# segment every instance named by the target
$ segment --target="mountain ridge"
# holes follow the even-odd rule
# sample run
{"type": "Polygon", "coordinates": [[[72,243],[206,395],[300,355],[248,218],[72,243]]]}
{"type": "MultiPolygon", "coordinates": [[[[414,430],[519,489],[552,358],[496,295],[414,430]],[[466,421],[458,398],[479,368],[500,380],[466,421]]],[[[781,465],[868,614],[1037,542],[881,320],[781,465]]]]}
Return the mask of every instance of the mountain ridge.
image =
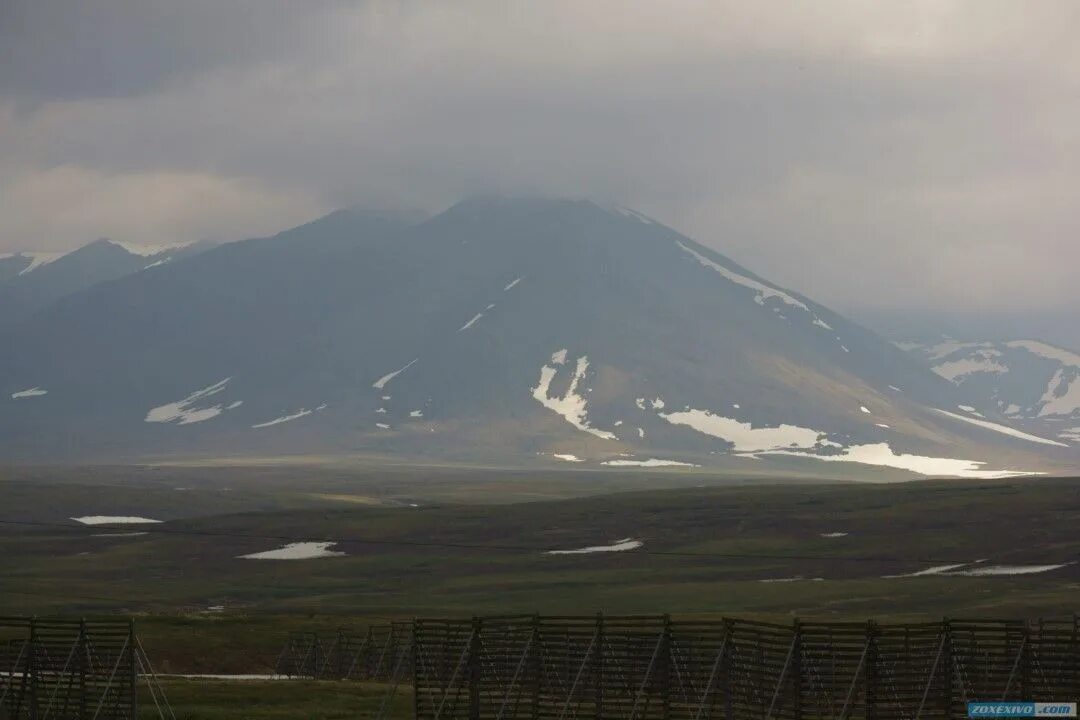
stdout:
{"type": "Polygon", "coordinates": [[[633,210],[604,207],[588,200],[471,198],[418,223],[343,210],[268,238],[229,243],[149,273],[133,274],[60,301],[13,335],[0,359],[0,453],[135,456],[235,453],[363,453],[532,464],[572,456],[601,466],[630,467],[655,461],[704,466],[809,463],[824,472],[841,461],[918,473],[938,467],[969,477],[1069,464],[1068,443],[1048,445],[1014,433],[1001,413],[966,414],[963,392],[890,343],[812,300],[771,283],[711,249],[633,210]],[[60,350],[66,343],[80,348],[79,364],[60,350]],[[48,394],[1,401],[34,387],[48,394]]]}

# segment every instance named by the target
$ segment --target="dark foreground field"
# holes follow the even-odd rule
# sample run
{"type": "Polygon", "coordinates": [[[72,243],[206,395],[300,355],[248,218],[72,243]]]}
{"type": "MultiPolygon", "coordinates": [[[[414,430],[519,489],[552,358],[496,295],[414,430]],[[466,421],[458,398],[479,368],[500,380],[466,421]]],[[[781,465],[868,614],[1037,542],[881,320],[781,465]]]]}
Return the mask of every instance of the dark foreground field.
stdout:
{"type": "MultiPolygon", "coordinates": [[[[641,475],[623,485],[615,474],[542,477],[395,472],[350,483],[348,478],[273,470],[261,484],[257,471],[161,472],[155,479],[82,474],[18,475],[0,483],[0,614],[134,614],[148,654],[165,673],[269,673],[288,631],[356,627],[412,617],[506,613],[732,615],[788,620],[795,616],[827,619],[1060,616],[1080,608],[1080,482],[1065,479],[923,482],[889,485],[820,484],[772,485],[675,473],[654,476],[664,490],[612,492],[641,486],[641,475]],[[888,577],[981,560],[980,566],[1065,565],[1058,569],[1028,575],[888,577]],[[237,557],[300,541],[332,541],[342,556],[294,561],[247,560],[237,557]],[[86,528],[67,519],[85,514],[139,515],[168,521],[142,527],[86,528]],[[629,552],[550,556],[546,551],[607,544],[629,537],[644,545],[629,552]]],[[[335,683],[240,683],[170,680],[168,694],[186,718],[368,717],[383,688],[335,683]]]]}
{"type": "MultiPolygon", "coordinates": [[[[234,681],[230,682],[207,680],[167,679],[161,683],[170,705],[177,718],[189,720],[351,720],[376,717],[387,695],[387,686],[364,683],[348,683],[325,681],[234,681]]],[[[404,720],[411,717],[412,703],[409,688],[404,684],[392,697],[387,720],[404,720]]],[[[159,715],[148,693],[144,691],[140,696],[139,718],[146,720],[157,719],[159,715]]]]}

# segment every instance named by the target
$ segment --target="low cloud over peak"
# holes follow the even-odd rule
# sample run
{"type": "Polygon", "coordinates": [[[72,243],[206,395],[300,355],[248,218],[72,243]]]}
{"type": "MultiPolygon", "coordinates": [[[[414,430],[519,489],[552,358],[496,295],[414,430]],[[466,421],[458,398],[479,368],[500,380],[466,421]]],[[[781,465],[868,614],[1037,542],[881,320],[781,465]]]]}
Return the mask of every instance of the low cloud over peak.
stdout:
{"type": "Polygon", "coordinates": [[[841,308],[1062,311],[1080,303],[1072,269],[1080,264],[1073,191],[1080,179],[1075,91],[1080,57],[1068,32],[1080,13],[1075,3],[919,2],[892,5],[836,2],[791,5],[712,2],[598,3],[308,3],[297,5],[132,2],[38,3],[14,0],[0,10],[0,253],[24,247],[63,251],[101,235],[150,244],[260,236],[339,207],[417,207],[436,211],[466,196],[488,192],[590,197],[629,206],[686,231],[764,275],[841,308]]]}

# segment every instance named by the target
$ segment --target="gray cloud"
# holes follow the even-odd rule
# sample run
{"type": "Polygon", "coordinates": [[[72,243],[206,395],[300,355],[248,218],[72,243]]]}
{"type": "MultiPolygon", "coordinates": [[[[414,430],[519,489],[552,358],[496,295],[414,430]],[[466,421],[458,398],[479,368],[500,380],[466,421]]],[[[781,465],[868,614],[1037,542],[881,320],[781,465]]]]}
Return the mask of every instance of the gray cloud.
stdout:
{"type": "Polygon", "coordinates": [[[873,3],[567,2],[354,3],[182,3],[108,2],[72,3],[77,13],[53,15],[36,3],[13,3],[0,42],[13,61],[0,64],[0,146],[7,161],[0,169],[0,251],[24,245],[59,250],[101,235],[146,242],[259,234],[347,204],[437,209],[473,192],[540,193],[609,199],[638,208],[710,244],[762,274],[840,309],[1067,311],[1080,307],[1078,223],[1073,195],[1080,182],[1080,53],[1069,34],[1080,14],[1074,2],[873,3]]]}

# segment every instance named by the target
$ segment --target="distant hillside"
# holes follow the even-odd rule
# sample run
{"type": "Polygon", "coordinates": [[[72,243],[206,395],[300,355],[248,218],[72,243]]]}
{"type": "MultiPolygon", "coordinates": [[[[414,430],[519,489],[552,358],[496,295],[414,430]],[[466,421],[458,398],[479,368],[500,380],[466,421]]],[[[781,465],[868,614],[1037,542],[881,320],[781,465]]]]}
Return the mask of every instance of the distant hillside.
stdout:
{"type": "Polygon", "coordinates": [[[1022,423],[1070,442],[1080,442],[1080,353],[1037,340],[1025,339],[1002,341],[962,342],[946,338],[931,343],[901,342],[897,345],[928,365],[937,374],[955,384],[973,405],[999,412],[1016,422],[1022,423]]]}
{"type": "Polygon", "coordinates": [[[142,247],[103,239],[93,242],[67,254],[49,253],[20,253],[0,259],[0,328],[14,326],[62,298],[102,283],[155,267],[202,250],[206,246],[199,244],[180,248],[142,247]]]}

